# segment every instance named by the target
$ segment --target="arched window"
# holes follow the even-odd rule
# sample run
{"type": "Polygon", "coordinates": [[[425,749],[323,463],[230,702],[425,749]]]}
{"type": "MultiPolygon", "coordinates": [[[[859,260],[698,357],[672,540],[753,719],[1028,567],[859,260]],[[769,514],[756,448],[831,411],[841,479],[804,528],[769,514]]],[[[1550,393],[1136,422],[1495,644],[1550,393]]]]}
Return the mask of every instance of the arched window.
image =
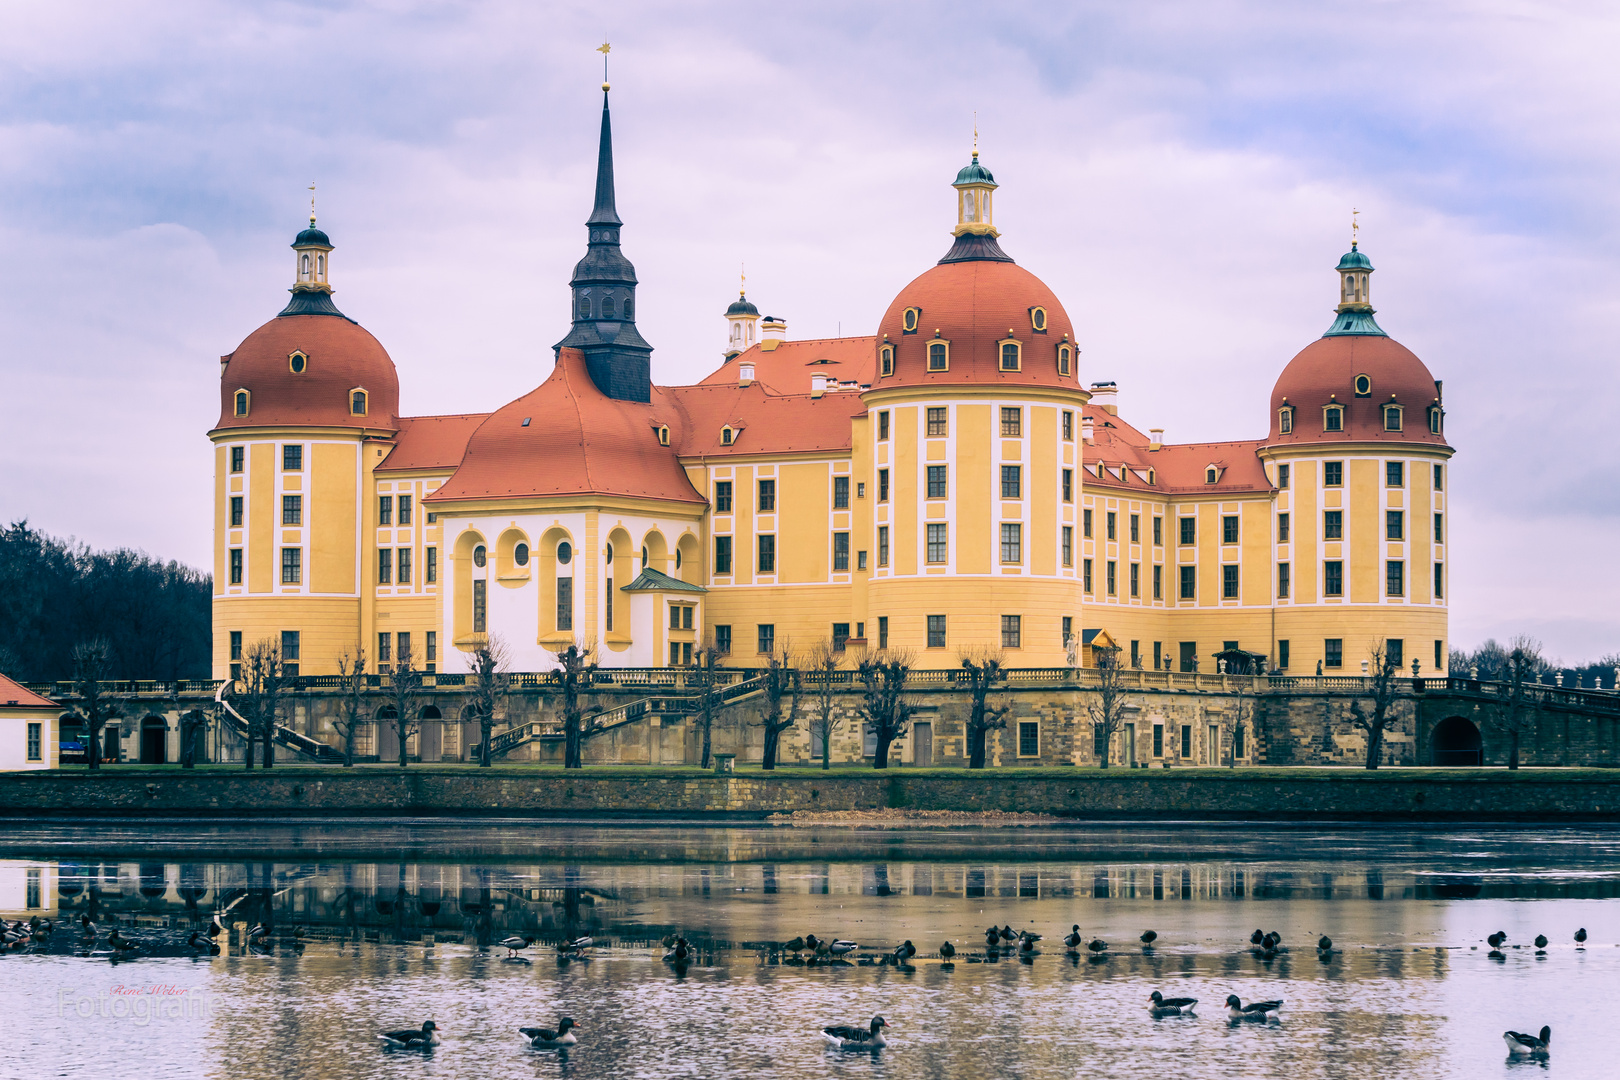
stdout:
{"type": "Polygon", "coordinates": [[[1219,471],[1215,466],[1211,466],[1206,469],[1206,483],[1213,484],[1217,482],[1219,478],[1219,471]]]}
{"type": "Polygon", "coordinates": [[[641,562],[644,568],[645,568],[648,562],[649,554],[647,545],[643,545],[641,551],[641,562]]]}
{"type": "Polygon", "coordinates": [[[529,560],[529,551],[528,546],[524,543],[517,543],[513,550],[513,561],[515,565],[520,567],[528,565],[529,560]]]}
{"type": "Polygon", "coordinates": [[[883,376],[890,376],[894,374],[894,347],[891,345],[883,345],[880,350],[881,367],[880,374],[883,376]]]}
{"type": "Polygon", "coordinates": [[[1284,434],[1290,434],[1292,430],[1293,418],[1293,408],[1285,406],[1279,410],[1279,433],[1284,434]]]}
{"type": "Polygon", "coordinates": [[[310,264],[308,252],[300,256],[300,280],[309,281],[310,271],[310,264]]]}
{"type": "Polygon", "coordinates": [[[607,544],[605,548],[605,560],[610,564],[612,563],[614,556],[614,550],[612,544],[607,544]]]}
{"type": "Polygon", "coordinates": [[[1072,351],[1070,346],[1066,345],[1060,345],[1058,349],[1058,374],[1061,376],[1067,376],[1071,374],[1072,361],[1072,351]]]}
{"type": "Polygon", "coordinates": [[[1326,408],[1324,412],[1324,431],[1338,432],[1343,430],[1343,410],[1341,406],[1334,405],[1326,408]]]}
{"type": "Polygon", "coordinates": [[[601,317],[604,319],[611,319],[615,318],[615,304],[612,296],[608,295],[603,298],[601,308],[601,317]]]}
{"type": "Polygon", "coordinates": [[[577,309],[579,319],[588,319],[591,314],[591,307],[589,295],[583,292],[579,295],[577,309]]]}
{"type": "Polygon", "coordinates": [[[351,415],[359,416],[363,416],[367,414],[367,393],[363,390],[355,390],[351,392],[351,415]]]}
{"type": "Polygon", "coordinates": [[[234,414],[237,416],[247,416],[249,413],[250,399],[250,393],[245,390],[238,390],[234,396],[234,414]]]}
{"type": "Polygon", "coordinates": [[[661,425],[657,429],[657,437],[660,445],[665,446],[669,446],[669,427],[661,425]]]}
{"type": "Polygon", "coordinates": [[[1000,371],[1020,371],[1020,344],[1014,341],[1006,341],[1001,344],[1000,351],[1000,371]]]}
{"type": "Polygon", "coordinates": [[[921,309],[913,307],[905,309],[903,316],[903,333],[916,333],[921,309]]]}
{"type": "Polygon", "coordinates": [[[1384,418],[1384,430],[1391,432],[1398,432],[1402,430],[1402,409],[1396,405],[1386,405],[1383,410],[1384,418]]]}
{"type": "Polygon", "coordinates": [[[681,550],[678,547],[675,554],[675,568],[678,570],[682,569],[683,559],[681,550]]]}
{"type": "Polygon", "coordinates": [[[1442,410],[1437,406],[1431,406],[1428,411],[1429,427],[1430,432],[1434,434],[1441,434],[1441,426],[1442,410]]]}
{"type": "Polygon", "coordinates": [[[317,276],[318,280],[324,281],[326,269],[324,259],[324,254],[317,255],[317,276]]]}
{"type": "Polygon", "coordinates": [[[564,541],[558,545],[557,552],[557,559],[560,564],[567,565],[572,561],[572,548],[570,543],[564,541]]]}
{"type": "Polygon", "coordinates": [[[722,427],[721,438],[722,445],[728,446],[733,444],[735,435],[734,429],[729,426],[722,427]]]}
{"type": "Polygon", "coordinates": [[[948,343],[941,340],[936,340],[929,343],[928,350],[928,371],[933,372],[942,372],[948,370],[948,343]]]}
{"type": "Polygon", "coordinates": [[[487,560],[487,554],[486,549],[483,545],[478,545],[474,549],[472,554],[473,562],[476,567],[482,568],[486,566],[487,560]]]}
{"type": "Polygon", "coordinates": [[[622,303],[622,320],[629,321],[633,320],[633,298],[627,296],[622,303]]]}

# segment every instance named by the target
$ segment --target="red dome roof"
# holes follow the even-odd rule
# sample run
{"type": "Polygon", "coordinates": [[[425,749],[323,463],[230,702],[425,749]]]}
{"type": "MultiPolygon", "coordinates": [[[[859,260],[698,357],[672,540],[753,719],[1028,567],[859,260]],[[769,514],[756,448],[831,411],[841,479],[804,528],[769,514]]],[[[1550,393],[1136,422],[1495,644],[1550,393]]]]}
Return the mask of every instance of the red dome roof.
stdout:
{"type": "Polygon", "coordinates": [[[253,332],[226,358],[221,378],[221,429],[272,425],[308,427],[395,428],[398,411],[398,379],[392,360],[374,336],[346,317],[331,315],[293,315],[274,318],[253,332]],[[351,415],[349,391],[360,387],[368,393],[366,416],[351,415]],[[235,416],[234,395],[241,388],[251,392],[249,415],[235,416]],[[293,372],[289,358],[296,351],[307,357],[302,373],[293,372]]]}
{"type": "Polygon", "coordinates": [[[1079,387],[1074,357],[1067,376],[1058,376],[1057,349],[1060,343],[1074,344],[1073,325],[1059,300],[1039,278],[1010,261],[973,260],[938,264],[904,287],[888,308],[878,330],[878,347],[886,343],[896,345],[895,374],[877,378],[872,387],[978,384],[1079,387]],[[937,336],[949,342],[948,371],[927,372],[926,345],[937,336]],[[1022,345],[1021,371],[1001,371],[998,343],[1011,337],[1022,345]],[[907,308],[921,309],[915,333],[905,334],[904,318],[907,308]],[[1036,308],[1045,309],[1045,332],[1036,332],[1031,319],[1036,308]]]}
{"type": "Polygon", "coordinates": [[[1292,358],[1276,382],[1271,398],[1270,445],[1306,444],[1323,442],[1368,441],[1445,445],[1444,435],[1430,433],[1428,407],[1439,403],[1439,390],[1431,373],[1416,355],[1387,335],[1353,334],[1321,337],[1292,358]],[[1344,431],[1324,431],[1323,407],[1332,402],[1345,405],[1344,431]],[[1381,407],[1391,403],[1403,406],[1402,431],[1385,431],[1381,407]],[[1280,433],[1280,411],[1285,404],[1295,407],[1292,433],[1280,433]],[[1365,396],[1357,396],[1357,379],[1364,374],[1369,382],[1365,396]]]}

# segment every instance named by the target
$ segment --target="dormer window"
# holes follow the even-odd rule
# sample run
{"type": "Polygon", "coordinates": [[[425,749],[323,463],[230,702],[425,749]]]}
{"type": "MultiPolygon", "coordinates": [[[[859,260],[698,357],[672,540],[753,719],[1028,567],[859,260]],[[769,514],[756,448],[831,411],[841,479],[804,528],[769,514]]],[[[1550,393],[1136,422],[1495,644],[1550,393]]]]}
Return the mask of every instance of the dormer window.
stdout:
{"type": "Polygon", "coordinates": [[[909,307],[903,312],[903,332],[908,334],[917,332],[921,308],[909,307]]]}
{"type": "Polygon", "coordinates": [[[948,370],[948,341],[937,338],[928,343],[928,354],[927,371],[932,372],[943,372],[948,370]]]}
{"type": "Polygon", "coordinates": [[[1398,432],[1402,430],[1402,409],[1399,405],[1387,405],[1383,407],[1384,427],[1385,432],[1398,432]]]}
{"type": "Polygon", "coordinates": [[[1365,397],[1370,395],[1372,384],[1369,376],[1365,374],[1359,374],[1354,381],[1354,391],[1357,397],[1365,397]]]}
{"type": "Polygon", "coordinates": [[[1206,468],[1205,480],[1206,484],[1214,484],[1218,482],[1220,477],[1220,470],[1217,466],[1211,465],[1206,468]]]}
{"type": "Polygon", "coordinates": [[[1442,411],[1439,406],[1431,406],[1428,410],[1429,432],[1437,435],[1441,433],[1442,411]]]}
{"type": "Polygon", "coordinates": [[[1343,432],[1343,407],[1339,405],[1330,405],[1324,408],[1324,431],[1331,432],[1343,432]]]}
{"type": "Polygon", "coordinates": [[[1021,370],[1021,345],[1015,340],[1008,339],[999,343],[1000,371],[1014,372],[1021,370]]]}
{"type": "Polygon", "coordinates": [[[289,355],[289,368],[292,373],[297,374],[302,374],[307,370],[308,356],[300,351],[295,351],[289,355]]]}
{"type": "Polygon", "coordinates": [[[1292,406],[1284,406],[1279,411],[1279,434],[1291,434],[1293,426],[1293,417],[1294,411],[1292,406]]]}
{"type": "Polygon", "coordinates": [[[250,392],[244,389],[239,389],[234,396],[234,415],[240,417],[244,417],[249,414],[250,404],[250,392]]]}
{"type": "Polygon", "coordinates": [[[1152,468],[1147,469],[1146,483],[1151,486],[1155,484],[1156,480],[1156,470],[1152,468]]]}
{"type": "Polygon", "coordinates": [[[1057,354],[1057,371],[1060,376],[1070,376],[1072,368],[1072,347],[1066,343],[1058,347],[1057,354]]]}
{"type": "Polygon", "coordinates": [[[722,445],[729,446],[734,443],[736,433],[734,429],[728,425],[722,428],[721,435],[721,441],[722,445]]]}
{"type": "Polygon", "coordinates": [[[368,393],[363,389],[358,388],[350,390],[350,411],[352,416],[367,416],[368,400],[368,393]]]}
{"type": "Polygon", "coordinates": [[[880,376],[890,376],[894,374],[894,345],[885,344],[880,349],[880,376]]]}
{"type": "Polygon", "coordinates": [[[1045,333],[1047,329],[1047,315],[1046,310],[1042,307],[1032,307],[1030,311],[1031,325],[1034,332],[1041,333],[1045,333]]]}
{"type": "Polygon", "coordinates": [[[657,438],[660,446],[669,446],[669,426],[661,425],[656,428],[657,438]]]}

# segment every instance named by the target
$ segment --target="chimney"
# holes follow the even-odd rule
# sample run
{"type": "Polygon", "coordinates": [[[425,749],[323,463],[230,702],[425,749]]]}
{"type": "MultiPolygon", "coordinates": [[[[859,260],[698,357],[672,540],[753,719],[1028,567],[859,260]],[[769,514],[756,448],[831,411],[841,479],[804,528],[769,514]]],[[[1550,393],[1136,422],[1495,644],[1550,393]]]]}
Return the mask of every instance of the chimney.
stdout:
{"type": "Polygon", "coordinates": [[[1164,441],[1163,437],[1165,429],[1161,428],[1150,429],[1150,440],[1148,448],[1151,451],[1158,451],[1161,447],[1164,441]]]}
{"type": "Polygon", "coordinates": [[[744,362],[739,365],[739,376],[738,385],[744,387],[749,386],[754,381],[755,371],[755,365],[751,362],[744,362]]]}
{"type": "Polygon", "coordinates": [[[1086,443],[1094,442],[1094,421],[1092,416],[1088,415],[1082,415],[1082,438],[1086,443]]]}
{"type": "Polygon", "coordinates": [[[766,316],[761,323],[761,340],[760,344],[763,351],[772,351],[786,340],[786,321],[773,316],[766,316]]]}
{"type": "Polygon", "coordinates": [[[826,392],[828,380],[827,376],[823,374],[814,374],[811,378],[811,394],[812,398],[820,398],[826,392]]]}
{"type": "Polygon", "coordinates": [[[1116,383],[1112,381],[1091,383],[1090,394],[1092,404],[1103,409],[1112,415],[1118,415],[1118,389],[1116,383]]]}

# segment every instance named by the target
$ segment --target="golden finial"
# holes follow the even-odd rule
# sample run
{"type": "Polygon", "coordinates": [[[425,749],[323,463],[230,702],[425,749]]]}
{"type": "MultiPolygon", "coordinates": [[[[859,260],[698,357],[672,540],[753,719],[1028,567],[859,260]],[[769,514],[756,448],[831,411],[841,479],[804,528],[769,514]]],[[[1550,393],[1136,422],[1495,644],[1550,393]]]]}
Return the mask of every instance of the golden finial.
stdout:
{"type": "Polygon", "coordinates": [[[608,80],[608,55],[612,47],[606,40],[602,45],[598,47],[596,51],[601,52],[604,57],[604,79],[602,87],[605,93],[610,88],[608,80]]]}
{"type": "Polygon", "coordinates": [[[978,156],[978,149],[977,145],[978,135],[976,120],[976,110],[973,111],[973,144],[972,155],[975,160],[978,156]]]}
{"type": "Polygon", "coordinates": [[[311,191],[310,210],[309,222],[312,229],[315,225],[316,221],[315,200],[314,193],[316,189],[316,185],[313,181],[307,188],[311,191]]]}
{"type": "Polygon", "coordinates": [[[1359,210],[1353,207],[1352,214],[1352,250],[1357,250],[1358,241],[1359,223],[1358,218],[1359,210]]]}
{"type": "Polygon", "coordinates": [[[741,264],[740,277],[741,282],[739,292],[739,297],[745,299],[746,281],[746,269],[745,264],[741,264]]]}

